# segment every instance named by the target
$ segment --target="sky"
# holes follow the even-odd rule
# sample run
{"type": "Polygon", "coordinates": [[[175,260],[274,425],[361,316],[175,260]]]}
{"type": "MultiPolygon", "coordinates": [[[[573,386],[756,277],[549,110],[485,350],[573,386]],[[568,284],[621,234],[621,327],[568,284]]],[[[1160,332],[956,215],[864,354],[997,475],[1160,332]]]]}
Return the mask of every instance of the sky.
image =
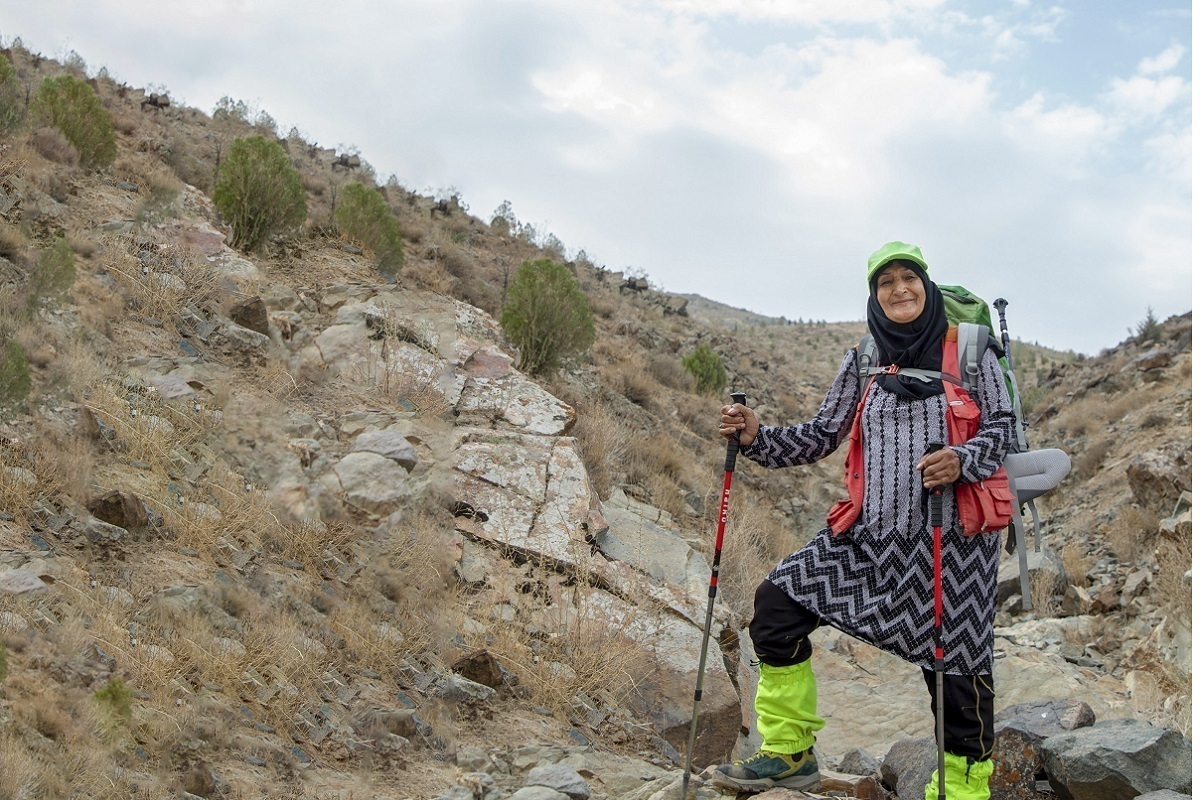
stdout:
{"type": "Polygon", "coordinates": [[[1158,320],[1192,309],[1191,184],[1192,4],[1173,0],[395,0],[346,0],[336,5],[299,0],[0,0],[0,38],[56,58],[76,51],[94,75],[99,68],[134,87],[166,88],[175,102],[210,112],[222,96],[242,100],[324,147],[357,148],[383,181],[393,175],[408,189],[430,194],[456,192],[485,222],[506,199],[519,219],[612,270],[641,272],[665,291],[693,293],[777,318],[842,321],[865,319],[867,256],[887,240],[920,245],[936,282],[963,285],[988,300],[1008,299],[1007,324],[1013,337],[1091,355],[1121,342],[1151,310],[1158,320]]]}

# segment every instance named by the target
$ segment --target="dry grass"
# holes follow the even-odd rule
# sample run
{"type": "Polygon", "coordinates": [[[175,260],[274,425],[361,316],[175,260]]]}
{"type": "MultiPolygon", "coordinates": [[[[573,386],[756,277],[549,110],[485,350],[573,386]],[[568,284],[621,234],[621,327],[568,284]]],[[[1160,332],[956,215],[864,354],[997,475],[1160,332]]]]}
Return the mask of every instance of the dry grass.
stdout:
{"type": "Polygon", "coordinates": [[[585,400],[576,407],[577,421],[572,433],[577,437],[580,452],[593,486],[602,499],[609,498],[614,483],[620,479],[619,466],[624,462],[629,442],[628,434],[608,406],[593,400],[585,400]]]}
{"type": "Polygon", "coordinates": [[[1056,585],[1056,577],[1048,571],[1039,571],[1030,576],[1030,590],[1032,609],[1034,616],[1040,618],[1056,617],[1058,609],[1058,599],[1055,593],[1056,585]]]}
{"type": "Polygon", "coordinates": [[[1158,525],[1157,517],[1151,512],[1131,504],[1125,504],[1111,524],[1101,530],[1106,533],[1109,546],[1118,560],[1124,563],[1137,563],[1147,552],[1146,548],[1158,525]]]}
{"type": "Polygon", "coordinates": [[[180,314],[188,304],[202,310],[216,308],[220,305],[220,275],[191,250],[173,245],[158,247],[153,250],[158,262],[144,268],[137,256],[140,248],[134,239],[112,241],[112,246],[105,246],[106,259],[105,268],[125,290],[133,307],[141,314],[171,325],[176,325],[180,314]]]}
{"type": "Polygon", "coordinates": [[[1108,437],[1102,437],[1090,443],[1078,457],[1073,459],[1072,480],[1079,482],[1083,482],[1094,476],[1108,460],[1113,450],[1114,440],[1108,437]]]}
{"type": "Polygon", "coordinates": [[[753,611],[754,594],[758,586],[780,559],[800,546],[794,535],[771,513],[769,504],[738,486],[739,495],[731,500],[723,546],[719,589],[724,602],[738,614],[748,621],[753,611]]]}
{"type": "Polygon", "coordinates": [[[1063,547],[1061,555],[1065,573],[1070,584],[1076,586],[1087,587],[1087,577],[1092,565],[1086,549],[1083,544],[1076,540],[1072,540],[1063,547]]]}
{"type": "Polygon", "coordinates": [[[78,152],[57,128],[42,127],[33,131],[30,137],[30,143],[37,153],[47,160],[59,164],[74,167],[79,164],[79,156],[78,152]]]}

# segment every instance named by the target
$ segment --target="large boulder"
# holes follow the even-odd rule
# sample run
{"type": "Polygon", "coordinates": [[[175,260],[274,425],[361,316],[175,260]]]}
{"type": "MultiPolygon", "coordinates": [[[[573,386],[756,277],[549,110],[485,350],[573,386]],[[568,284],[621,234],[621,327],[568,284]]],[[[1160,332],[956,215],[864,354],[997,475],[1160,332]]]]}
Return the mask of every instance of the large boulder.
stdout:
{"type": "MultiPolygon", "coordinates": [[[[1051,582],[1052,594],[1063,593],[1067,583],[1066,574],[1060,558],[1048,548],[1044,547],[1039,552],[1032,548],[1033,541],[1031,536],[1026,539],[1029,546],[1027,553],[1027,564],[1030,587],[1034,586],[1038,580],[1047,580],[1051,582]]],[[[997,582],[997,607],[1001,607],[1008,598],[1020,595],[1020,583],[1019,562],[1016,553],[1004,557],[1000,565],[997,582]]]]}
{"type": "Polygon", "coordinates": [[[934,739],[929,737],[919,739],[906,737],[897,741],[886,754],[881,770],[884,785],[891,788],[896,794],[899,800],[924,800],[924,789],[937,765],[937,748],[934,739]]]}
{"type": "Polygon", "coordinates": [[[1009,707],[997,713],[995,719],[996,738],[993,757],[995,769],[991,782],[992,797],[996,800],[1037,800],[1036,775],[1043,771],[1041,744],[1047,737],[1094,724],[1095,716],[1090,706],[1081,701],[1069,699],[1053,699],[1036,701],[1009,707]]]}
{"type": "Polygon", "coordinates": [[[1135,501],[1144,508],[1164,517],[1170,515],[1182,493],[1191,489],[1191,442],[1173,441],[1147,452],[1141,453],[1135,457],[1125,470],[1135,501]]]}
{"type": "Polygon", "coordinates": [[[391,459],[372,452],[355,452],[346,456],[334,467],[334,471],[344,493],[347,503],[369,513],[384,516],[396,510],[409,495],[408,474],[401,466],[391,459]]]}
{"type": "Polygon", "coordinates": [[[1191,794],[1191,741],[1176,731],[1157,727],[1141,720],[1120,719],[1101,722],[1089,727],[1048,737],[1042,744],[1046,770],[1051,786],[1060,797],[1069,800],[1130,800],[1143,794],[1163,789],[1191,794]]]}

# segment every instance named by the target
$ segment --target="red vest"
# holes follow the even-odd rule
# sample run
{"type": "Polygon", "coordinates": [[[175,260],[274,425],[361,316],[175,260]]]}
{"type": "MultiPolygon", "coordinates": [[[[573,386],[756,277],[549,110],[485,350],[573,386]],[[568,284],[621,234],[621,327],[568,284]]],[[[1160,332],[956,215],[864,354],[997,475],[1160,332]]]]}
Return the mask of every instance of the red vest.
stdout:
{"type": "MultiPolygon", "coordinates": [[[[990,476],[980,483],[956,482],[954,487],[959,514],[965,535],[1003,529],[1011,523],[1013,512],[1013,498],[1005,470],[1002,465],[990,476]]],[[[843,533],[851,527],[861,514],[864,493],[865,477],[861,422],[866,397],[874,378],[872,374],[859,401],[849,439],[849,449],[846,457],[844,479],[848,495],[834,504],[827,517],[827,523],[835,536],[843,533]]],[[[947,402],[947,426],[949,445],[961,445],[973,438],[978,430],[981,412],[966,388],[950,380],[942,380],[947,402]]],[[[960,378],[957,350],[957,328],[951,326],[943,343],[942,372],[956,380],[960,378]]]]}

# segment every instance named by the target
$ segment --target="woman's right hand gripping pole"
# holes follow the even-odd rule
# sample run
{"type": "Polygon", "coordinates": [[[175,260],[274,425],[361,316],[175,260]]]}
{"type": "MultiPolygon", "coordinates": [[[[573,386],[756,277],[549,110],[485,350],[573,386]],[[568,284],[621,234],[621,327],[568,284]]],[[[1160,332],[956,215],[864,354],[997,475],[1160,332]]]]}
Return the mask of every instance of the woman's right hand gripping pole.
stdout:
{"type": "Polygon", "coordinates": [[[722,437],[727,439],[737,433],[740,446],[749,446],[756,438],[759,428],[759,423],[753,411],[741,403],[735,403],[731,405],[723,406],[721,410],[721,423],[719,427],[719,432],[722,437]]]}

